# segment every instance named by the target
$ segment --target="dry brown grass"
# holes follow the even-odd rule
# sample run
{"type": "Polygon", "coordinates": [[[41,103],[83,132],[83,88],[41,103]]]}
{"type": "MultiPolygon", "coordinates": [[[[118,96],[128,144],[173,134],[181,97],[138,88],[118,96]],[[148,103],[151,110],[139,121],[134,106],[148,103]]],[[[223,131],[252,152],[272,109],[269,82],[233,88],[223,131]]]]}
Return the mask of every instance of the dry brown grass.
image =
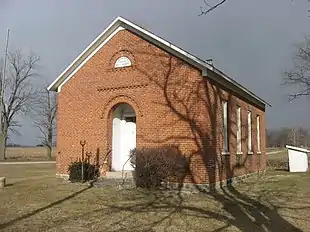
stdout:
{"type": "Polygon", "coordinates": [[[0,231],[7,231],[270,231],[274,232],[297,231],[310,231],[310,174],[296,174],[280,171],[269,171],[266,176],[252,179],[246,183],[240,185],[236,188],[225,189],[213,194],[202,193],[181,195],[176,192],[149,192],[142,190],[120,190],[115,187],[97,188],[60,181],[55,179],[55,164],[37,164],[35,165],[0,165],[0,176],[8,177],[8,187],[0,191],[0,231]]]}
{"type": "MultiPolygon", "coordinates": [[[[6,157],[7,161],[32,161],[47,160],[47,155],[46,148],[42,147],[8,147],[6,151],[6,157]]],[[[54,161],[55,159],[55,149],[53,149],[52,158],[54,161]]]]}

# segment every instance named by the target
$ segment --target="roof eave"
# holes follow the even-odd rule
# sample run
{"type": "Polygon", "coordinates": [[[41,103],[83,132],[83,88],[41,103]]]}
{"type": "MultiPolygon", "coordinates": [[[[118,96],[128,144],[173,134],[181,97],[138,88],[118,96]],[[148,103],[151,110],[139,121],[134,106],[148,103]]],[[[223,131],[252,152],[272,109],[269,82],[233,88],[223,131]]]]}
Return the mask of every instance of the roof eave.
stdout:
{"type": "MultiPolygon", "coordinates": [[[[210,70],[213,72],[217,75],[222,77],[225,82],[230,84],[232,85],[221,83],[229,89],[233,91],[233,88],[230,86],[233,86],[238,89],[239,94],[241,91],[244,95],[245,93],[244,97],[249,100],[254,99],[255,101],[256,102],[265,107],[266,105],[270,107],[272,106],[267,102],[256,95],[240,84],[231,78],[226,75],[222,72],[214,67],[213,70],[210,70]]],[[[207,77],[212,79],[216,82],[219,82],[218,78],[212,77],[208,71],[209,70],[205,67],[206,68],[202,71],[202,75],[205,77],[207,77]]]]}
{"type": "Polygon", "coordinates": [[[66,80],[70,75],[90,54],[96,50],[96,48],[120,26],[133,32],[139,35],[143,38],[157,45],[168,52],[180,58],[202,71],[202,75],[206,76],[208,70],[212,71],[221,77],[227,82],[244,92],[247,96],[255,99],[263,105],[267,105],[271,107],[271,105],[266,102],[244,87],[213,66],[200,59],[158,36],[147,30],[133,23],[128,20],[121,17],[117,17],[90,45],[86,47],[82,53],[58,76],[55,80],[47,89],[51,91],[59,91],[61,87],[66,80]]]}
{"type": "Polygon", "coordinates": [[[70,65],[49,85],[47,89],[50,91],[58,91],[58,88],[61,84],[74,70],[94,49],[98,46],[102,40],[110,35],[115,29],[119,27],[122,22],[122,18],[121,17],[117,17],[112,23],[110,23],[108,27],[94,39],[92,43],[88,45],[76,59],[72,61],[70,65]]]}

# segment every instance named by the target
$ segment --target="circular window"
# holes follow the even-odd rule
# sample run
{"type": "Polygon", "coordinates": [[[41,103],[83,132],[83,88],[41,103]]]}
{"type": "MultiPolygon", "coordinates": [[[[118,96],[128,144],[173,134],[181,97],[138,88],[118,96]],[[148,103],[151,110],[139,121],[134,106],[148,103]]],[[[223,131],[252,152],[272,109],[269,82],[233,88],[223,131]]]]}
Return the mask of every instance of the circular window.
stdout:
{"type": "Polygon", "coordinates": [[[131,66],[131,62],[129,58],[124,56],[123,56],[119,58],[118,58],[115,63],[114,67],[117,68],[126,67],[131,66]]]}

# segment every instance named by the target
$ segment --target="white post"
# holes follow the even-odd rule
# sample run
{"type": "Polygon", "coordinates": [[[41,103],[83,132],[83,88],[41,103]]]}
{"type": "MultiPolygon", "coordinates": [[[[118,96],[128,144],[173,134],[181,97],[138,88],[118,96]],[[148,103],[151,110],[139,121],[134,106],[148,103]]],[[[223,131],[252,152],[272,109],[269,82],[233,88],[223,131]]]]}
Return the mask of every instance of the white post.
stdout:
{"type": "MultiPolygon", "coordinates": [[[[3,72],[1,76],[1,84],[0,89],[1,87],[0,102],[0,131],[1,135],[0,144],[0,148],[4,148],[2,147],[5,146],[4,142],[2,138],[2,132],[3,114],[3,104],[4,93],[5,85],[4,85],[6,73],[6,66],[7,62],[8,50],[9,39],[10,29],[7,29],[7,34],[5,48],[4,64],[3,68],[3,72]]],[[[4,153],[3,155],[5,155],[4,153]]]]}
{"type": "Polygon", "coordinates": [[[4,177],[0,177],[0,189],[4,188],[6,185],[6,178],[4,177]]]}

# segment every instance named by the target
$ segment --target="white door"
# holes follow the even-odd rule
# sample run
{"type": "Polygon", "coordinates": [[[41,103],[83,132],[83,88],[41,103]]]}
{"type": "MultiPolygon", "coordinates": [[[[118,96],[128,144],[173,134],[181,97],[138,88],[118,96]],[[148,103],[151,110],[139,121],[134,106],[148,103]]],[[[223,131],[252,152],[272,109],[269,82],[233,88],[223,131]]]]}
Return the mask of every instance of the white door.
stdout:
{"type": "Polygon", "coordinates": [[[122,156],[121,161],[122,159],[122,164],[123,170],[128,171],[134,170],[133,169],[133,168],[130,161],[130,150],[134,149],[136,146],[136,123],[134,122],[125,120],[125,123],[123,124],[122,137],[122,143],[123,147],[122,152],[122,156]]]}
{"type": "Polygon", "coordinates": [[[112,141],[112,170],[117,171],[117,170],[121,170],[121,166],[122,164],[120,159],[121,149],[121,119],[119,118],[114,118],[113,121],[112,141]]]}
{"type": "Polygon", "coordinates": [[[123,171],[121,170],[129,171],[133,170],[130,160],[130,151],[136,147],[136,117],[134,109],[129,105],[124,103],[117,106],[113,113],[112,138],[112,170],[115,171],[123,171]]]}

